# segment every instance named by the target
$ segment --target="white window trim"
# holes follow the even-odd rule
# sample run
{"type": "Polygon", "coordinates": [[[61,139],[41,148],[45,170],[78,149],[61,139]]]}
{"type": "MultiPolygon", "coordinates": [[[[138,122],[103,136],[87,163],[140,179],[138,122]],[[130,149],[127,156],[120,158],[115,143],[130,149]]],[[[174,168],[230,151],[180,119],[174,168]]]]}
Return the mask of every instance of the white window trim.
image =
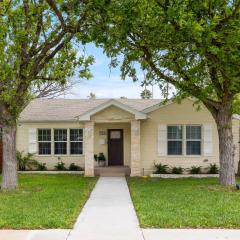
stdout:
{"type": "Polygon", "coordinates": [[[68,128],[64,128],[58,127],[60,128],[53,128],[53,155],[56,156],[69,156],[68,151],[68,128]],[[67,140],[65,141],[55,141],[54,136],[54,131],[57,130],[67,130],[67,140]],[[55,142],[60,142],[64,143],[62,142],[66,143],[66,154],[55,154],[55,142]]]}
{"type": "MultiPolygon", "coordinates": [[[[198,158],[202,156],[203,156],[204,151],[203,146],[204,141],[203,126],[202,124],[168,124],[165,126],[182,126],[182,154],[180,155],[174,155],[168,154],[168,142],[169,140],[176,141],[181,141],[178,139],[168,139],[168,131],[167,134],[166,139],[167,143],[166,148],[166,156],[169,158],[183,157],[190,158],[198,158]],[[200,155],[188,155],[187,152],[187,141],[192,141],[188,139],[187,140],[186,131],[186,127],[189,126],[200,126],[201,128],[201,138],[200,140],[198,139],[195,141],[200,141],[201,144],[201,150],[200,155]]],[[[195,139],[191,140],[194,141],[194,140],[195,139]]]]}
{"type": "Polygon", "coordinates": [[[52,156],[52,152],[53,154],[52,149],[52,129],[50,128],[37,128],[37,155],[40,156],[52,156]],[[39,143],[50,143],[51,149],[50,148],[51,152],[50,154],[39,154],[39,143]],[[39,141],[39,136],[38,138],[39,134],[39,130],[50,130],[50,134],[51,140],[49,141],[39,141]]]}
{"type": "Polygon", "coordinates": [[[68,129],[69,131],[69,155],[72,156],[82,156],[83,155],[84,147],[84,129],[82,128],[70,128],[68,129]],[[82,129],[83,135],[82,140],[76,141],[71,141],[70,138],[70,130],[79,130],[77,129],[82,129]],[[82,142],[82,153],[80,154],[71,154],[71,143],[73,142],[82,142]]]}
{"type": "MultiPolygon", "coordinates": [[[[71,128],[64,128],[58,127],[60,128],[37,128],[37,152],[36,156],[43,157],[47,157],[52,156],[61,157],[68,156],[66,157],[75,156],[83,156],[84,154],[84,128],[77,128],[79,127],[71,128]],[[70,154],[70,129],[82,129],[83,133],[83,141],[82,139],[83,145],[82,154],[70,154]],[[55,150],[54,131],[55,130],[57,129],[67,129],[67,153],[65,154],[55,154],[55,150]],[[51,142],[51,154],[39,154],[39,147],[38,142],[39,144],[38,137],[38,129],[50,129],[51,131],[51,141],[39,141],[42,142],[51,142]]],[[[58,142],[64,142],[62,141],[55,141],[58,142]]]]}
{"type": "Polygon", "coordinates": [[[184,125],[180,124],[171,124],[167,125],[167,156],[170,157],[176,157],[183,156],[184,154],[184,131],[185,133],[184,129],[184,125]],[[168,142],[170,141],[181,141],[182,143],[182,153],[180,154],[169,154],[168,151],[168,142]],[[179,128],[179,125],[182,129],[182,138],[180,139],[168,139],[168,127],[172,127],[170,126],[178,126],[179,128]]]}
{"type": "Polygon", "coordinates": [[[202,147],[203,141],[203,137],[202,139],[203,133],[203,128],[201,124],[186,124],[185,127],[185,142],[184,140],[185,144],[185,155],[189,157],[197,157],[202,156],[203,150],[203,145],[202,147]],[[187,139],[187,126],[199,126],[201,129],[201,138],[199,139],[187,139]],[[187,154],[187,142],[190,141],[192,142],[195,141],[199,142],[200,140],[200,154],[187,154]]]}

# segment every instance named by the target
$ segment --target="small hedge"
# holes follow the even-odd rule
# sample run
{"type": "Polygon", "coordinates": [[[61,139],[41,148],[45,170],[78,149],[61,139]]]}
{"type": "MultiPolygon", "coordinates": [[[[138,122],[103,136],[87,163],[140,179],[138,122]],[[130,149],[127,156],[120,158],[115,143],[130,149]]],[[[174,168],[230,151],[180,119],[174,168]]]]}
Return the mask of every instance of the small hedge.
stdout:
{"type": "Polygon", "coordinates": [[[190,168],[183,168],[179,166],[172,166],[172,167],[166,164],[159,163],[155,163],[154,165],[156,170],[152,173],[157,174],[181,174],[185,173],[192,174],[218,174],[219,170],[216,164],[210,164],[209,167],[203,169],[203,167],[201,166],[193,166],[190,168]]]}

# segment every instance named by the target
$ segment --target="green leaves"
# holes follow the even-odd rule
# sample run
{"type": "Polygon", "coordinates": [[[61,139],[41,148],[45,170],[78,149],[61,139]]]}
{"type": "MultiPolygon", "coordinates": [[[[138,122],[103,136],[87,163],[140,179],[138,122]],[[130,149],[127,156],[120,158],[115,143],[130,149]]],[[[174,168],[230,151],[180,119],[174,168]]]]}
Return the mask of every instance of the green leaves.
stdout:
{"type": "Polygon", "coordinates": [[[20,1],[16,0],[10,1],[5,0],[1,3],[0,18],[0,76],[0,107],[4,106],[4,108],[9,114],[5,115],[0,112],[0,122],[5,124],[16,120],[23,109],[34,96],[44,96],[44,92],[36,93],[35,90],[33,95],[32,90],[36,88],[47,93],[54,92],[54,89],[46,89],[46,86],[54,87],[58,86],[56,92],[63,90],[70,77],[77,75],[81,78],[85,78],[89,79],[91,76],[89,67],[94,61],[93,56],[86,56],[84,51],[79,52],[82,43],[86,43],[90,41],[89,34],[95,23],[93,17],[93,6],[91,1],[85,3],[74,0],[69,1],[61,0],[51,0],[45,1],[41,0],[33,1],[20,1]]]}
{"type": "Polygon", "coordinates": [[[104,48],[108,55],[115,58],[119,55],[124,56],[121,62],[122,77],[129,76],[136,80],[134,70],[137,62],[140,64],[141,68],[148,72],[149,79],[153,79],[163,86],[169,83],[175,86],[178,90],[178,95],[192,95],[206,103],[205,99],[210,99],[214,102],[221,103],[224,95],[228,95],[228,101],[232,102],[232,97],[240,91],[240,84],[239,80],[240,72],[239,66],[240,58],[240,5],[239,1],[234,2],[217,0],[215,1],[209,1],[205,0],[201,1],[183,0],[172,1],[158,0],[137,0],[133,1],[129,0],[120,1],[112,1],[107,8],[97,10],[100,17],[96,31],[103,34],[93,35],[93,39],[104,46],[104,48]],[[104,16],[100,14],[105,11],[104,16]]]}

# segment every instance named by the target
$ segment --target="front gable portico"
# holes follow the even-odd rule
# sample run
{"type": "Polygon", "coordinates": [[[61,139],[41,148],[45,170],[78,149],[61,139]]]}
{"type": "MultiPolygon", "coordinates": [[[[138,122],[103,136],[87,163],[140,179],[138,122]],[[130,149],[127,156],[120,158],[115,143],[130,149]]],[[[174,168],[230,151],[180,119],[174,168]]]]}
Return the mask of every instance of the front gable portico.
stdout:
{"type": "Polygon", "coordinates": [[[140,152],[140,121],[147,118],[146,114],[140,111],[138,111],[115,100],[111,100],[78,117],[79,122],[84,123],[85,129],[85,133],[84,137],[85,141],[85,175],[90,176],[94,176],[94,154],[98,154],[99,152],[103,152],[107,159],[107,166],[116,165],[123,166],[127,166],[131,168],[131,176],[137,176],[141,175],[140,152]],[[122,159],[118,156],[121,155],[122,159]]]}

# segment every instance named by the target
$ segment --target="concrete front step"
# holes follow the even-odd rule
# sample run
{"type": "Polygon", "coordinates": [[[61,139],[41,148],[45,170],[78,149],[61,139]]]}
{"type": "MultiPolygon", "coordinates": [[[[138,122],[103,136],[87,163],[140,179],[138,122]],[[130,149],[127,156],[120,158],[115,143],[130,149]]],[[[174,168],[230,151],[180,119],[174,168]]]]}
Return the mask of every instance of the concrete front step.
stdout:
{"type": "Polygon", "coordinates": [[[110,173],[107,172],[105,173],[100,173],[99,176],[104,177],[125,177],[126,176],[125,173],[120,173],[114,172],[116,173],[111,172],[113,173],[109,172],[110,173]]]}
{"type": "Polygon", "coordinates": [[[112,167],[96,167],[94,171],[95,172],[95,176],[99,176],[112,177],[120,177],[129,176],[130,174],[130,168],[128,167],[118,166],[114,167],[116,166],[112,167]]]}

